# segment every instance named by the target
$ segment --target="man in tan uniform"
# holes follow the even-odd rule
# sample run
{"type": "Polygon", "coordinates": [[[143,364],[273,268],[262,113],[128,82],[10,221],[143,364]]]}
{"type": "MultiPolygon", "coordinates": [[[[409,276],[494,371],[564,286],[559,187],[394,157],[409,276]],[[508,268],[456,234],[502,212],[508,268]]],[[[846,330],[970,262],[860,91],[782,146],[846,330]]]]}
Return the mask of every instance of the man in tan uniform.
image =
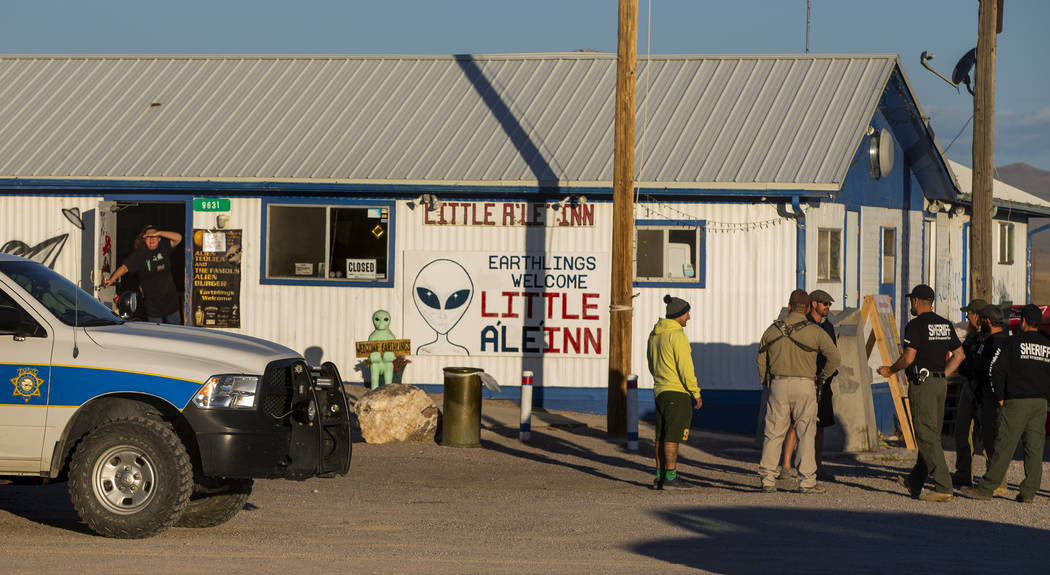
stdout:
{"type": "Polygon", "coordinates": [[[799,289],[792,292],[789,298],[789,314],[785,320],[777,320],[766,330],[761,339],[757,359],[759,374],[763,383],[770,386],[766,407],[765,434],[759,471],[763,492],[775,492],[777,468],[785,436],[793,420],[798,438],[799,470],[799,492],[809,494],[825,493],[825,488],[817,483],[814,447],[817,408],[815,375],[818,351],[828,359],[819,378],[831,377],[840,365],[841,357],[836,345],[822,328],[807,319],[804,315],[810,307],[810,296],[803,290],[799,289]]]}

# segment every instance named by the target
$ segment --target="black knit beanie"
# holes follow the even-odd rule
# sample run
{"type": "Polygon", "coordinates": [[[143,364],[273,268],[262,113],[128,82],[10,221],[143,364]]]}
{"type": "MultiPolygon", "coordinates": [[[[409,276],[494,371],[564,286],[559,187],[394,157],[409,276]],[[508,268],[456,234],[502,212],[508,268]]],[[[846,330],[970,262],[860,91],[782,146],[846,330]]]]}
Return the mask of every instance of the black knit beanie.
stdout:
{"type": "Polygon", "coordinates": [[[675,319],[689,312],[690,310],[690,304],[684,300],[679,298],[673,297],[666,294],[663,300],[666,304],[666,319],[675,319]]]}

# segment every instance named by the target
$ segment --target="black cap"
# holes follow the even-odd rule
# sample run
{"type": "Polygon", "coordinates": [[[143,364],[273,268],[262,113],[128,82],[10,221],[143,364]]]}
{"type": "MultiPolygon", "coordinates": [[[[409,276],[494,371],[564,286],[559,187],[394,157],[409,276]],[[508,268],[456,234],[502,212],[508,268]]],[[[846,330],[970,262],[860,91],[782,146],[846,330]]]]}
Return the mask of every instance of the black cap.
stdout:
{"type": "Polygon", "coordinates": [[[1043,311],[1037,306],[1033,304],[1028,304],[1023,306],[1020,313],[1022,319],[1031,327],[1039,327],[1043,321],[1043,311]]]}
{"type": "Polygon", "coordinates": [[[912,289],[911,293],[907,294],[906,297],[929,301],[933,301],[935,298],[935,294],[932,288],[925,284],[918,284],[912,289]]]}

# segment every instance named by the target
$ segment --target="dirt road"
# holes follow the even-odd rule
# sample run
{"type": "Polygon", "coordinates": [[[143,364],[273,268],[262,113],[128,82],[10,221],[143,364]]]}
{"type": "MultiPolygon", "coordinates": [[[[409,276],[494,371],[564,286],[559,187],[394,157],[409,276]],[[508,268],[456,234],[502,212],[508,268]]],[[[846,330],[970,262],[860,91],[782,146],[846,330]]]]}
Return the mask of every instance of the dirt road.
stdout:
{"type": "MultiPolygon", "coordinates": [[[[643,439],[640,452],[628,452],[603,437],[604,416],[538,414],[534,420],[533,442],[522,444],[506,419],[487,416],[480,449],[445,448],[435,444],[356,445],[349,477],[301,482],[259,481],[247,508],[226,525],[209,529],[175,528],[152,539],[128,541],[105,539],[86,531],[68,502],[64,483],[45,487],[0,485],[0,573],[110,573],[118,571],[166,573],[497,573],[660,573],[693,572],[887,573],[906,567],[913,572],[981,572],[1030,569],[1046,571],[1045,550],[1050,544],[1050,493],[1044,488],[1035,504],[1023,505],[1004,498],[982,503],[958,497],[950,503],[923,503],[904,496],[893,478],[914,461],[907,451],[889,450],[860,459],[850,456],[832,457],[827,468],[839,478],[824,495],[797,495],[785,479],[778,494],[757,493],[755,470],[758,455],[749,438],[698,432],[682,450],[681,472],[696,483],[695,489],[679,492],[651,492],[651,442],[643,439]]],[[[505,402],[486,402],[486,414],[517,408],[505,402]]],[[[1009,475],[1013,494],[1022,472],[1016,460],[1009,475]]]]}

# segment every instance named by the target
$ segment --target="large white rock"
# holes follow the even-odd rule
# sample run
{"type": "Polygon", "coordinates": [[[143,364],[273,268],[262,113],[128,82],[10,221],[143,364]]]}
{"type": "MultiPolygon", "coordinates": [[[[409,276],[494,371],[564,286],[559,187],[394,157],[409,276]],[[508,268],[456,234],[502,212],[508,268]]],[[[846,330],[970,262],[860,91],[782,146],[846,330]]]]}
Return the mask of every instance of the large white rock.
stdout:
{"type": "Polygon", "coordinates": [[[429,396],[420,388],[404,384],[389,384],[368,392],[359,399],[355,407],[358,422],[363,438],[366,442],[376,444],[407,441],[433,441],[438,425],[438,409],[429,396]]]}

